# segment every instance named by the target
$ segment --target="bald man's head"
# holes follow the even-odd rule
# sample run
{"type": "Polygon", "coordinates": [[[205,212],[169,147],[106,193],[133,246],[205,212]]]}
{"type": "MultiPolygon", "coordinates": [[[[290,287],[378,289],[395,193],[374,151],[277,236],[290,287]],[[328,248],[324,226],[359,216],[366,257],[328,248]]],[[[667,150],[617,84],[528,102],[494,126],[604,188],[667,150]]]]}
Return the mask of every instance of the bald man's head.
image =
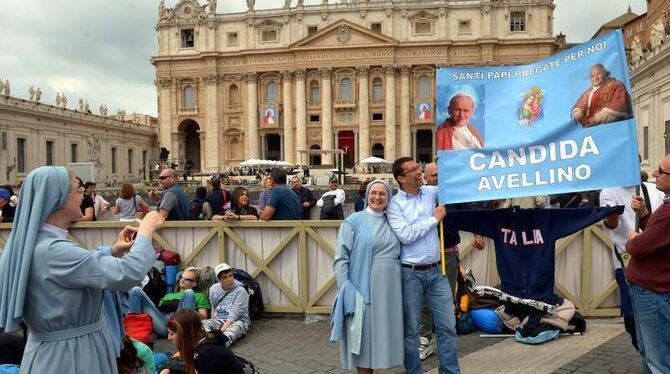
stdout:
{"type": "Polygon", "coordinates": [[[424,176],[423,174],[424,180],[426,185],[430,185],[435,186],[438,184],[438,179],[437,164],[433,162],[426,165],[424,171],[424,176]]]}

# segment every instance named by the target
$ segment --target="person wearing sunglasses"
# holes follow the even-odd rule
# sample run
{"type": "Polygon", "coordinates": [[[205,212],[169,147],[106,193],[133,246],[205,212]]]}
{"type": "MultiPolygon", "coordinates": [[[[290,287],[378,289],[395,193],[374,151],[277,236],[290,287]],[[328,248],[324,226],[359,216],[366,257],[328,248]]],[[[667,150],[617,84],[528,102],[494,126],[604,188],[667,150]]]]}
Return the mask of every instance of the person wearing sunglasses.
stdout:
{"type": "Polygon", "coordinates": [[[208,317],[208,311],[211,307],[207,296],[197,288],[199,278],[198,273],[196,268],[187,268],[181,275],[178,282],[179,287],[177,292],[166,294],[160,301],[158,307],[156,307],[146,293],[139,287],[135,287],[129,292],[128,309],[128,313],[142,313],[149,314],[152,318],[152,327],[154,332],[161,337],[167,337],[168,332],[167,323],[170,314],[181,309],[191,309],[197,311],[201,318],[204,319],[208,317]]]}
{"type": "Polygon", "coordinates": [[[158,202],[158,211],[165,220],[187,220],[190,203],[188,196],[183,189],[178,183],[178,176],[176,171],[171,168],[164,168],[160,173],[158,178],[165,191],[160,195],[153,189],[149,194],[149,198],[158,202]]]}

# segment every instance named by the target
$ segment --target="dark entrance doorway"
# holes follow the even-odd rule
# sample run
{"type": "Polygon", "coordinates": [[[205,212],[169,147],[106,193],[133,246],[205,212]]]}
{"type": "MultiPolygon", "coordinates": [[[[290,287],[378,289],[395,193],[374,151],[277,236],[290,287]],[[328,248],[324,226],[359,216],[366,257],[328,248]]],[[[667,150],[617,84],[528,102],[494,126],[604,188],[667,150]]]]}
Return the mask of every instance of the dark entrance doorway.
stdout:
{"type": "Polygon", "coordinates": [[[355,160],[356,149],[355,148],[355,141],[354,132],[350,130],[345,131],[338,131],[338,149],[345,151],[344,158],[344,167],[349,168],[353,167],[355,160]]]}
{"type": "Polygon", "coordinates": [[[279,134],[266,134],[266,143],[265,158],[268,160],[272,160],[279,161],[281,158],[281,139],[279,134]]]}
{"type": "MultiPolygon", "coordinates": [[[[309,157],[309,164],[310,166],[315,165],[321,165],[321,154],[310,154],[309,157]]],[[[315,144],[310,146],[310,150],[319,150],[322,148],[318,145],[315,144]]]]}
{"type": "Polygon", "coordinates": [[[433,142],[431,130],[417,130],[416,135],[416,161],[419,162],[429,163],[433,161],[434,157],[432,153],[432,146],[433,142]]]}
{"type": "Polygon", "coordinates": [[[376,157],[384,159],[384,147],[383,145],[379,143],[375,143],[372,147],[371,151],[371,155],[374,157],[376,157]]]}
{"type": "MultiPolygon", "coordinates": [[[[179,160],[179,162],[185,162],[189,159],[193,164],[193,168],[196,170],[201,170],[200,147],[200,133],[199,135],[200,127],[196,121],[189,119],[181,123],[178,128],[181,133],[183,133],[184,143],[184,160],[179,160]]],[[[172,157],[180,157],[177,153],[172,157]]]]}

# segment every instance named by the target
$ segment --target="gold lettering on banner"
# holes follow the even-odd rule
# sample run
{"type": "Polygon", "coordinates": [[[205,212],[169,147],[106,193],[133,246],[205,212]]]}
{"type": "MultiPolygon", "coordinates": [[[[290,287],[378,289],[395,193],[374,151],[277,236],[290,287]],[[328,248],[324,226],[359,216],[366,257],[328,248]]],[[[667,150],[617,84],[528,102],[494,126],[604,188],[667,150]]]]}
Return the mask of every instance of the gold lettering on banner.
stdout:
{"type": "Polygon", "coordinates": [[[428,47],[430,48],[414,49],[402,49],[397,51],[396,56],[399,57],[426,57],[443,56],[447,56],[449,50],[446,48],[439,48],[437,49],[428,47]]]}

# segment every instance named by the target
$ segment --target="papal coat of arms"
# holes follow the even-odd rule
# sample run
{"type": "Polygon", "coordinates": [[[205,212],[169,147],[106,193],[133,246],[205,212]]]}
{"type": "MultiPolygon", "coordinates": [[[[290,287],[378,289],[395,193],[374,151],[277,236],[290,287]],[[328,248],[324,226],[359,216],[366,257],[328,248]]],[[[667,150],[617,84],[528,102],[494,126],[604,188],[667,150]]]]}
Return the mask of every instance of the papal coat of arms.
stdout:
{"type": "Polygon", "coordinates": [[[343,45],[347,43],[349,40],[351,36],[350,34],[350,30],[348,26],[344,24],[343,24],[338,27],[338,31],[337,38],[338,42],[343,45]]]}

